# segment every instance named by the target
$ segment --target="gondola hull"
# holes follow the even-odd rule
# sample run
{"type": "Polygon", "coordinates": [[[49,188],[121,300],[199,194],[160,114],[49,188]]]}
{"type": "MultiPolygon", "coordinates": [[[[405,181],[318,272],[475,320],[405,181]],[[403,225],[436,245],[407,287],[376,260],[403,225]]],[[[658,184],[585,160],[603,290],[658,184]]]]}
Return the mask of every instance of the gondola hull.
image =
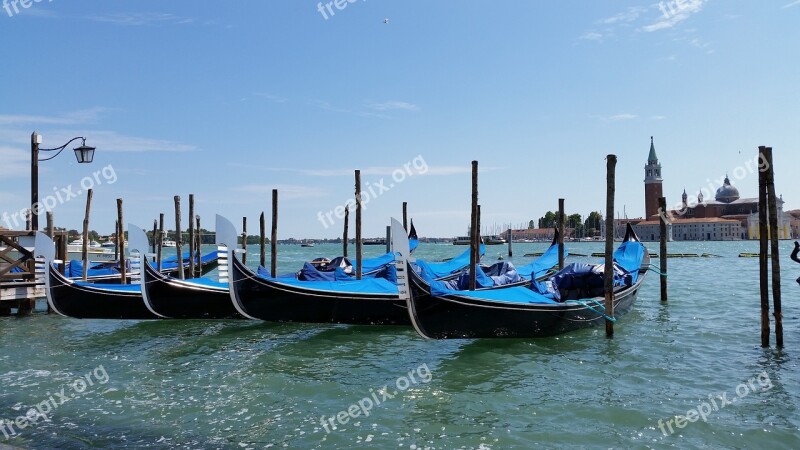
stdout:
{"type": "Polygon", "coordinates": [[[160,315],[168,318],[181,319],[239,319],[244,318],[236,310],[231,301],[228,288],[218,285],[202,284],[194,280],[180,280],[160,274],[148,261],[142,264],[144,273],[143,282],[143,288],[144,300],[151,310],[160,315]]]}
{"type": "Polygon", "coordinates": [[[254,273],[235,257],[231,257],[231,298],[243,314],[249,317],[266,321],[285,322],[330,323],[369,325],[409,325],[410,321],[405,302],[396,294],[358,293],[317,290],[260,277],[254,273]]]}
{"type": "MultiPolygon", "coordinates": [[[[410,316],[415,327],[422,336],[432,339],[465,338],[532,338],[554,336],[578,329],[602,324],[606,319],[597,309],[574,303],[566,303],[551,305],[542,305],[503,303],[471,298],[467,296],[454,295],[432,296],[426,283],[410,270],[411,295],[408,302],[410,316]]],[[[638,284],[619,292],[615,298],[615,317],[625,313],[634,305],[639,288],[638,284]]]]}
{"type": "Polygon", "coordinates": [[[159,318],[148,310],[143,300],[139,285],[129,285],[123,286],[115,285],[107,286],[82,283],[66,279],[49,263],[46,266],[47,287],[47,298],[52,309],[62,315],[75,318],[88,319],[128,319],[141,320],[159,318]]]}
{"type": "MultiPolygon", "coordinates": [[[[481,292],[438,290],[435,295],[431,292],[431,285],[405,261],[398,262],[398,281],[402,297],[406,299],[412,324],[419,334],[429,339],[470,338],[533,338],[554,336],[574,330],[600,324],[609,319],[604,310],[604,291],[602,285],[593,284],[597,279],[567,278],[562,290],[558,287],[561,300],[557,301],[542,295],[528,287],[517,287],[506,289],[489,289],[481,292]]],[[[629,225],[624,241],[615,254],[615,261],[621,257],[620,267],[615,264],[615,275],[619,269],[625,275],[619,280],[623,283],[614,289],[614,317],[624,314],[631,309],[643,282],[650,262],[649,255],[629,225]]],[[[571,277],[571,273],[565,270],[564,277],[571,277]]]]}

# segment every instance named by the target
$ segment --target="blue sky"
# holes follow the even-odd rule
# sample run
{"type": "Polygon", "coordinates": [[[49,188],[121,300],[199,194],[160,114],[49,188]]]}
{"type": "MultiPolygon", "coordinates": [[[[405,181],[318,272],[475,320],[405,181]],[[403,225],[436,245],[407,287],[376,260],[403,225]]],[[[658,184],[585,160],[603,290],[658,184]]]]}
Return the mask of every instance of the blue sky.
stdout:
{"type": "MultiPolygon", "coordinates": [[[[557,198],[565,197],[568,212],[585,214],[605,207],[605,154],[617,154],[617,208],[633,218],[644,214],[643,178],[651,134],[663,167],[665,194],[670,205],[679,202],[682,191],[696,192],[728,173],[745,198],[757,195],[757,173],[748,170],[760,144],[775,147],[777,189],[789,209],[800,208],[800,188],[791,169],[800,167],[799,89],[800,1],[749,1],[691,0],[666,2],[514,1],[492,2],[354,1],[318,11],[318,2],[294,0],[221,2],[173,1],[31,1],[29,7],[7,0],[8,10],[0,8],[0,36],[4,45],[0,94],[0,206],[10,215],[29,205],[30,135],[36,129],[43,137],[42,147],[57,147],[73,136],[83,136],[98,150],[93,165],[78,165],[70,152],[40,165],[40,196],[61,191],[71,185],[76,192],[85,176],[110,167],[94,178],[92,228],[104,233],[113,230],[117,198],[124,198],[125,219],[148,229],[160,211],[166,213],[168,228],[174,228],[173,195],[182,195],[185,227],[188,194],[193,193],[205,226],[211,229],[215,212],[240,222],[247,215],[250,233],[257,232],[257,215],[270,209],[271,188],[280,189],[280,237],[340,237],[342,223],[334,211],[353,196],[353,169],[362,169],[362,182],[377,194],[364,211],[364,235],[381,237],[391,215],[399,216],[405,200],[422,236],[455,236],[467,231],[470,200],[470,160],[480,161],[480,199],[484,226],[526,223],[557,207],[557,198]]],[[[57,225],[80,229],[86,199],[82,194],[53,206],[57,225]]]]}

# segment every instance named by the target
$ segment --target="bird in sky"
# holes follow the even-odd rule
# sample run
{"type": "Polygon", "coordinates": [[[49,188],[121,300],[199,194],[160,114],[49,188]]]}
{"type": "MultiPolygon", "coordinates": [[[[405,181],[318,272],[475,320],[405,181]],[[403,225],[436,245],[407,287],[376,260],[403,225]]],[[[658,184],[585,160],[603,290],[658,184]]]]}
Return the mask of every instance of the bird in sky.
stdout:
{"type": "Polygon", "coordinates": [[[383,21],[384,24],[388,24],[389,23],[389,19],[387,18],[386,17],[383,21]]]}

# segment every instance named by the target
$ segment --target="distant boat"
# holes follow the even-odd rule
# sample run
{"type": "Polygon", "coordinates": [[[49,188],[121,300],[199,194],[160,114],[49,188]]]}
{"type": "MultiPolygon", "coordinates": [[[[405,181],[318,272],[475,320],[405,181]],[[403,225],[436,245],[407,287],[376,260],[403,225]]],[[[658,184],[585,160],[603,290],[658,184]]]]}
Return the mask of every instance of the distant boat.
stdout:
{"type": "MultiPolygon", "coordinates": [[[[500,236],[496,235],[489,236],[482,236],[481,239],[482,243],[489,245],[496,245],[505,244],[506,240],[500,236]]],[[[458,236],[453,241],[453,245],[470,245],[470,236],[458,236]]]]}
{"type": "Polygon", "coordinates": [[[362,239],[362,244],[365,245],[386,245],[386,241],[385,238],[365,238],[367,239],[362,239]]]}
{"type": "Polygon", "coordinates": [[[101,244],[101,247],[106,248],[114,248],[116,244],[115,243],[115,242],[108,241],[101,244]]]}
{"type": "Polygon", "coordinates": [[[486,245],[497,245],[506,244],[507,242],[504,238],[498,235],[490,235],[492,236],[487,236],[483,237],[483,240],[486,245]]]}
{"type": "Polygon", "coordinates": [[[162,243],[162,247],[177,247],[177,245],[176,241],[172,240],[163,240],[162,243]]]}
{"type": "Polygon", "coordinates": [[[302,242],[301,247],[315,247],[315,245],[312,241],[312,243],[303,243],[302,242]]]}

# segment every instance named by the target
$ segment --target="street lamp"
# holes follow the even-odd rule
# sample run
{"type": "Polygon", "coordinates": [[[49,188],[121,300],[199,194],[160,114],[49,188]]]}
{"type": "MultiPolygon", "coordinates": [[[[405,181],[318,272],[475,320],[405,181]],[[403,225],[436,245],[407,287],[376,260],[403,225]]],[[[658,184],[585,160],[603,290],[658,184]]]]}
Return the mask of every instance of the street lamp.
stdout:
{"type": "Polygon", "coordinates": [[[38,230],[38,215],[40,207],[38,203],[38,162],[43,161],[47,161],[56,157],[70,144],[78,139],[82,140],[82,144],[74,149],[74,152],[78,163],[91,163],[94,157],[95,147],[91,147],[86,145],[84,137],[76,137],[71,139],[66,143],[59,147],[48,149],[40,149],[39,146],[42,141],[42,136],[33,131],[31,138],[31,147],[32,151],[31,160],[31,224],[34,231],[38,230]],[[53,155],[39,160],[39,151],[44,152],[57,152],[53,155]]]}

